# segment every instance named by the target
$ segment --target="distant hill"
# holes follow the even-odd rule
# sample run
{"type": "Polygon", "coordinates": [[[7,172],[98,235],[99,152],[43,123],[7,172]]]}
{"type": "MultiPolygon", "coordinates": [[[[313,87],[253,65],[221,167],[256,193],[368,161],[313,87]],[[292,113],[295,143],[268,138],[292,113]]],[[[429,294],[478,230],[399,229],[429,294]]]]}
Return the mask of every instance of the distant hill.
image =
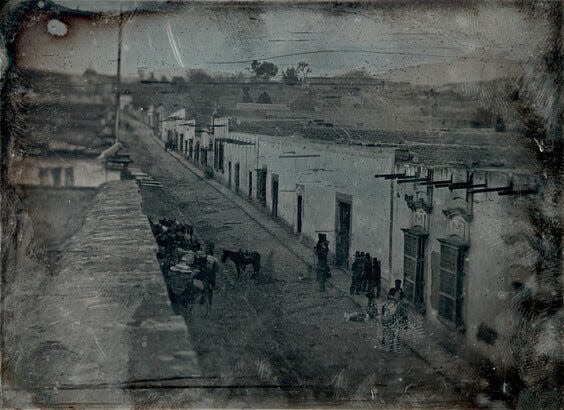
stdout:
{"type": "Polygon", "coordinates": [[[520,64],[506,61],[479,61],[467,59],[459,59],[449,62],[417,65],[398,69],[391,70],[378,76],[389,81],[408,82],[414,85],[427,85],[434,86],[455,83],[490,81],[502,78],[508,78],[520,76],[521,68],[520,64]]]}

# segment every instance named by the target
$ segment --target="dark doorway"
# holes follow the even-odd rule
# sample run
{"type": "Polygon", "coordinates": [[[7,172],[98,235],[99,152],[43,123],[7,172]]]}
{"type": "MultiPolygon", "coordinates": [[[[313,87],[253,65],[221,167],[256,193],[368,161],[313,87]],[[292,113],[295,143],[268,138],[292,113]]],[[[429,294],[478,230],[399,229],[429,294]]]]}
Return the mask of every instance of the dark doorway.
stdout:
{"type": "Polygon", "coordinates": [[[220,142],[219,149],[219,155],[218,166],[219,168],[222,172],[223,174],[224,168],[224,143],[222,142],[220,142]]]}
{"type": "Polygon", "coordinates": [[[297,198],[297,233],[301,233],[302,231],[302,221],[303,203],[303,199],[302,195],[298,195],[297,198]]]}
{"type": "Polygon", "coordinates": [[[272,210],[272,215],[275,219],[278,215],[277,213],[278,209],[278,190],[279,184],[278,175],[273,174],[271,177],[271,188],[272,210]]]}
{"type": "Polygon", "coordinates": [[[336,262],[337,266],[342,266],[347,267],[349,258],[351,226],[351,203],[338,200],[337,203],[337,220],[336,226],[337,230],[336,241],[336,262]]]}
{"type": "Polygon", "coordinates": [[[252,198],[253,190],[253,180],[252,171],[249,171],[248,178],[248,195],[251,199],[252,198]]]}
{"type": "Polygon", "coordinates": [[[194,157],[195,162],[199,162],[200,145],[198,141],[195,146],[195,151],[194,156],[195,154],[195,159],[194,157]]]}
{"type": "Polygon", "coordinates": [[[189,158],[192,159],[193,155],[193,140],[189,140],[189,144],[188,153],[189,158]]]}
{"type": "Polygon", "coordinates": [[[232,184],[232,163],[230,162],[228,162],[228,187],[231,188],[232,184]]]}
{"type": "Polygon", "coordinates": [[[235,166],[235,192],[239,192],[240,178],[240,167],[239,163],[236,163],[235,166]]]}
{"type": "Polygon", "coordinates": [[[257,197],[262,206],[266,206],[266,187],[267,169],[258,169],[257,172],[257,197]]]}

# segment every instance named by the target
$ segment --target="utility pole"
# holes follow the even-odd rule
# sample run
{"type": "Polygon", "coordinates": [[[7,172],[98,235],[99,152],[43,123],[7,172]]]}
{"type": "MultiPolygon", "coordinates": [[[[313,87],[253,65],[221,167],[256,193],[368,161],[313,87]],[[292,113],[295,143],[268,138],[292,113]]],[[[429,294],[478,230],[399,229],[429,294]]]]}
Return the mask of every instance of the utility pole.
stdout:
{"type": "Polygon", "coordinates": [[[115,137],[115,143],[119,142],[120,113],[120,98],[121,76],[121,65],[122,43],[122,10],[120,6],[119,16],[118,31],[118,49],[117,64],[116,87],[116,96],[115,119],[115,131],[114,129],[115,137]]]}

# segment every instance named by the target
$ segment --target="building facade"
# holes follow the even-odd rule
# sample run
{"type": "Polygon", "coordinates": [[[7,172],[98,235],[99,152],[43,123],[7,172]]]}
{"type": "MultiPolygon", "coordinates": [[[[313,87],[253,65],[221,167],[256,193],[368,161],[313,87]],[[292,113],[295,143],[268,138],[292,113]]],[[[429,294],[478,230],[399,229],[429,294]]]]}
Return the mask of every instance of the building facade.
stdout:
{"type": "Polygon", "coordinates": [[[328,144],[297,137],[276,137],[267,135],[229,132],[227,119],[220,119],[213,133],[206,131],[198,142],[206,152],[206,161],[189,156],[199,164],[213,167],[215,178],[233,191],[250,200],[295,234],[297,239],[312,246],[319,233],[325,233],[329,241],[333,263],[347,271],[355,251],[367,252],[380,261],[384,295],[397,278],[401,280],[415,320],[433,328],[451,350],[463,355],[486,357],[501,366],[509,367],[512,359],[510,347],[518,325],[512,307],[516,289],[531,286],[534,258],[527,237],[530,229],[525,212],[538,183],[528,172],[507,167],[499,168],[469,167],[456,164],[426,162],[414,158],[407,149],[390,146],[359,146],[328,144]]]}

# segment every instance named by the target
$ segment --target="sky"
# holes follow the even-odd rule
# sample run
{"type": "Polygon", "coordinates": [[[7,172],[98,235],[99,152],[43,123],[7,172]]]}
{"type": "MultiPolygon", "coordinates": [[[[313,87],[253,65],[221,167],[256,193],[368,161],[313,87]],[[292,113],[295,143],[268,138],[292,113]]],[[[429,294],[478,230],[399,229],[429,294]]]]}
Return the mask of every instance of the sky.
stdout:
{"type": "MultiPolygon", "coordinates": [[[[282,69],[306,60],[313,70],[312,75],[334,75],[361,68],[375,74],[411,67],[438,64],[456,66],[455,74],[466,69],[484,73],[484,67],[495,67],[502,77],[503,70],[540,53],[546,33],[538,31],[544,28],[514,6],[485,0],[470,7],[437,5],[392,7],[334,8],[329,5],[271,6],[260,8],[227,7],[208,3],[162,8],[156,12],[139,12],[131,14],[125,21],[123,30],[122,75],[135,77],[140,69],[160,75],[181,75],[188,69],[200,68],[215,72],[245,72],[252,59],[272,61],[282,69]]],[[[79,73],[90,67],[99,72],[113,74],[116,70],[117,42],[117,25],[114,20],[105,18],[92,22],[85,20],[67,22],[68,29],[63,36],[49,34],[47,21],[38,21],[23,32],[18,60],[21,66],[79,73]]],[[[92,8],[91,2],[75,1],[58,1],[68,7],[92,8]]],[[[98,9],[114,9],[116,3],[95,3],[98,9]]],[[[123,9],[131,8],[132,3],[125,3],[123,9]]]]}

